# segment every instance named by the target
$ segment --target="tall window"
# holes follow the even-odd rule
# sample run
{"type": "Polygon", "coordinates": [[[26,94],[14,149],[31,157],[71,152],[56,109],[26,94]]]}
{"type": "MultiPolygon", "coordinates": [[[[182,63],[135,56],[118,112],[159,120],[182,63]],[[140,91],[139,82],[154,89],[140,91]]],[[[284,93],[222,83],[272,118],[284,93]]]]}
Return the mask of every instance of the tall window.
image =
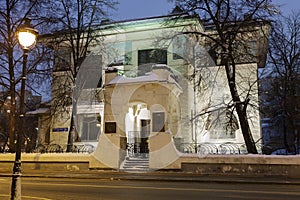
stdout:
{"type": "Polygon", "coordinates": [[[55,51],[54,60],[54,67],[53,71],[62,71],[69,70],[71,66],[70,67],[71,55],[70,49],[66,48],[59,48],[59,49],[55,51]]]}
{"type": "Polygon", "coordinates": [[[81,140],[84,141],[96,141],[99,131],[99,127],[97,125],[98,122],[95,117],[85,117],[83,121],[82,131],[81,140]]]}
{"type": "Polygon", "coordinates": [[[157,112],[152,114],[153,123],[152,130],[154,132],[164,132],[165,130],[165,113],[163,112],[157,112]]]}
{"type": "Polygon", "coordinates": [[[77,88],[79,85],[79,88],[87,89],[91,88],[92,89],[98,88],[102,86],[102,56],[100,55],[91,55],[87,57],[86,57],[83,62],[81,66],[81,72],[76,78],[77,88]]]}
{"type": "Polygon", "coordinates": [[[223,111],[225,110],[220,110],[210,113],[210,114],[207,120],[206,125],[206,129],[210,131],[210,138],[213,139],[232,139],[236,137],[235,133],[237,129],[239,129],[238,121],[234,114],[229,110],[223,111]]]}
{"type": "Polygon", "coordinates": [[[174,39],[172,44],[173,48],[173,60],[184,59],[182,58],[186,56],[187,46],[187,39],[184,35],[180,35],[175,38],[174,39]]]}

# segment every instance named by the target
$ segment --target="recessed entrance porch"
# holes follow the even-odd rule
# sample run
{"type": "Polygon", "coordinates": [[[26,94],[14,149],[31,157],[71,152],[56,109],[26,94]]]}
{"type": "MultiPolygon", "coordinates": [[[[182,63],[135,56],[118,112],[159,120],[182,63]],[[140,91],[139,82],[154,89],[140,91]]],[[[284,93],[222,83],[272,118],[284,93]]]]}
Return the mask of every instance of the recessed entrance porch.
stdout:
{"type": "Polygon", "coordinates": [[[181,89],[175,80],[170,69],[161,67],[146,75],[134,78],[129,78],[122,76],[118,76],[115,71],[111,71],[106,79],[108,81],[104,90],[105,101],[104,114],[104,130],[99,139],[99,143],[94,155],[97,160],[114,166],[109,167],[120,169],[124,160],[129,160],[135,158],[145,158],[149,159],[149,168],[162,168],[162,165],[167,165],[171,162],[169,158],[175,159],[178,157],[172,139],[178,132],[180,124],[180,112],[179,97],[181,89]],[[111,73],[115,73],[115,77],[111,73]]]}

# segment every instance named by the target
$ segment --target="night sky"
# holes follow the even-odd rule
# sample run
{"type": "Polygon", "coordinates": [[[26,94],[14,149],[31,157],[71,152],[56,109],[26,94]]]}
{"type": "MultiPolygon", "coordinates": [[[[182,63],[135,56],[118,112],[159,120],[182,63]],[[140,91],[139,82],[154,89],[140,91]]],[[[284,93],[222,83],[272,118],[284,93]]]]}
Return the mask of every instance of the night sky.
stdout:
{"type": "MultiPolygon", "coordinates": [[[[119,0],[119,5],[117,6],[117,10],[113,14],[112,18],[115,20],[121,20],[134,19],[147,17],[165,15],[171,12],[171,11],[174,7],[174,3],[167,2],[169,1],[167,0],[119,0]]],[[[300,0],[273,0],[274,4],[278,4],[283,6],[282,9],[285,15],[286,14],[288,13],[292,10],[296,10],[300,11],[300,0]]]]}
{"type": "Polygon", "coordinates": [[[175,4],[171,3],[170,3],[166,0],[119,0],[119,4],[117,8],[118,9],[115,13],[113,17],[114,20],[121,20],[134,19],[147,17],[165,15],[171,12],[175,4]]]}

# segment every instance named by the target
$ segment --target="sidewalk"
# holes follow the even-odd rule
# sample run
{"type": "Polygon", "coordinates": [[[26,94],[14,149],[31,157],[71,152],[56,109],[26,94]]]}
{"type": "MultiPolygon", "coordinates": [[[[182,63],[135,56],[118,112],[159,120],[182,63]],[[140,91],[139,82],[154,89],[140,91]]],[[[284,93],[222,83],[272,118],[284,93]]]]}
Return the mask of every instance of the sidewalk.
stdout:
{"type": "MultiPolygon", "coordinates": [[[[51,178],[67,178],[90,179],[101,179],[115,181],[115,180],[140,181],[169,181],[192,182],[201,182],[236,183],[242,183],[265,184],[291,184],[300,185],[300,179],[290,179],[283,176],[260,176],[262,175],[255,176],[233,175],[204,174],[195,174],[179,172],[169,171],[162,171],[140,172],[125,172],[121,171],[99,170],[92,170],[88,171],[65,171],[67,172],[40,171],[24,172],[21,177],[28,177],[51,178]]],[[[0,173],[0,177],[9,177],[12,175],[9,173],[0,173]]]]}

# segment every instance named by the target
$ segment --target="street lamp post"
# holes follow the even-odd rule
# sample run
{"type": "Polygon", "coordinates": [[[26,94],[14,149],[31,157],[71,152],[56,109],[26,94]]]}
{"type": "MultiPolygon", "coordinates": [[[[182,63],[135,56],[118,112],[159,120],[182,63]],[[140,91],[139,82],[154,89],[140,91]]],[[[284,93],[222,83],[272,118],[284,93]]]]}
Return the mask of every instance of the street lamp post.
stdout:
{"type": "Polygon", "coordinates": [[[35,45],[37,36],[38,35],[38,31],[31,26],[30,23],[30,19],[25,18],[25,22],[17,29],[17,38],[19,43],[23,50],[23,61],[22,72],[21,83],[20,106],[20,115],[19,113],[20,123],[19,128],[17,133],[16,148],[15,160],[13,170],[11,190],[11,200],[21,200],[21,156],[22,138],[23,124],[25,113],[24,107],[25,93],[25,87],[26,75],[27,71],[26,68],[27,60],[29,49],[35,45]]]}

